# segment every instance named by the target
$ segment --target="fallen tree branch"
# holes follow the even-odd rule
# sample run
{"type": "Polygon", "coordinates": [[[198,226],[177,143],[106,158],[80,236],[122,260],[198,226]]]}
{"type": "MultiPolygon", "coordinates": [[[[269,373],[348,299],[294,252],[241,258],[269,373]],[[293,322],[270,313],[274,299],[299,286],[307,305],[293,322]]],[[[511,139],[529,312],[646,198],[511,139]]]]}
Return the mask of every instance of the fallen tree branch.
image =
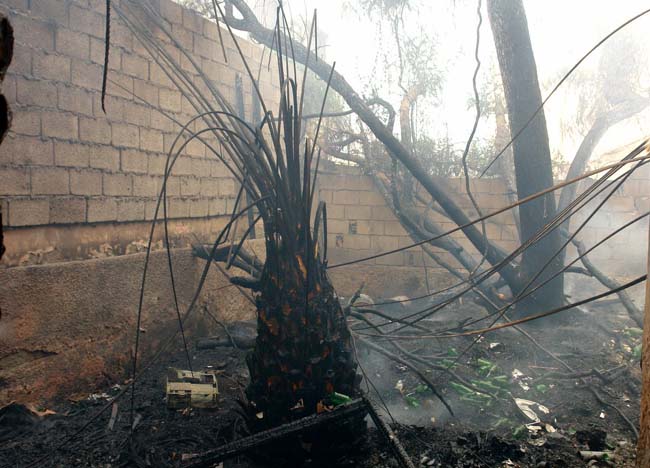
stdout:
{"type": "MultiPolygon", "coordinates": [[[[571,241],[576,247],[581,257],[581,261],[586,268],[601,284],[610,289],[615,289],[620,287],[619,283],[605,274],[597,267],[592,263],[586,254],[585,244],[575,238],[571,241]]],[[[643,325],[642,312],[634,303],[626,290],[621,290],[616,294],[625,308],[630,318],[636,323],[639,328],[643,329],[643,325]]]]}

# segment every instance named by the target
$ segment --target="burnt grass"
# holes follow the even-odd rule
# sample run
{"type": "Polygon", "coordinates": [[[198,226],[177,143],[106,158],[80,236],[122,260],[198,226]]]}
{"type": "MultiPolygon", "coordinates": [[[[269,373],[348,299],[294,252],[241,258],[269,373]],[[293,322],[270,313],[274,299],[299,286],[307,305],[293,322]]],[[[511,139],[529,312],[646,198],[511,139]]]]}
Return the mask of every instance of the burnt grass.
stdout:
{"type": "MultiPolygon", "coordinates": [[[[369,394],[380,408],[385,402],[395,420],[384,414],[416,466],[453,467],[531,467],[634,466],[635,435],[629,424],[609,405],[614,405],[636,426],[639,417],[640,371],[634,348],[641,342],[637,331],[616,303],[571,312],[561,324],[526,328],[539,344],[555,353],[584,378],[584,382],[554,361],[522,335],[510,329],[485,336],[452,369],[466,381],[489,386],[498,381],[512,396],[537,402],[548,408],[548,415],[536,410],[541,420],[537,432],[525,426],[528,421],[503,391],[490,401],[464,392],[445,371],[433,370],[428,373],[456,414],[452,418],[440,403],[407,369],[359,346],[361,367],[382,398],[369,386],[369,394]],[[605,450],[612,453],[607,460],[585,462],[577,453],[581,450],[605,450]],[[596,400],[589,387],[595,389],[605,404],[596,400]]],[[[108,427],[112,407],[83,427],[126,386],[124,380],[111,381],[91,394],[76,395],[53,403],[47,408],[57,412],[32,423],[0,428],[0,466],[112,467],[125,466],[182,466],[184,457],[213,448],[247,435],[239,406],[249,375],[244,362],[246,351],[223,347],[205,350],[191,349],[192,365],[195,370],[210,367],[219,371],[220,402],[217,409],[170,410],[164,399],[165,378],[169,367],[188,368],[184,351],[179,347],[163,358],[139,379],[133,405],[139,421],[130,438],[130,391],[116,402],[119,411],[112,431],[108,427]]],[[[369,421],[367,442],[351,448],[345,458],[306,462],[306,466],[398,467],[386,442],[369,421]]],[[[449,340],[402,343],[411,351],[430,358],[439,366],[449,366],[472,340],[471,336],[449,340]]],[[[435,320],[462,320],[462,315],[481,316],[478,307],[456,305],[435,320]]],[[[279,466],[260,464],[243,456],[224,462],[225,467],[279,466]]]]}

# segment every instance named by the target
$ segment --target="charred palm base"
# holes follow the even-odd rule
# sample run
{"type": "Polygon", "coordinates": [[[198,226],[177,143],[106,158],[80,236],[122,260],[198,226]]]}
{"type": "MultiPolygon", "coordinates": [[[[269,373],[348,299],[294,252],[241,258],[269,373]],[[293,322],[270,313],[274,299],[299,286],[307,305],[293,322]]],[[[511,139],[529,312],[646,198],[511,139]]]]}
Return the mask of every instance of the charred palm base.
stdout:
{"type": "MultiPolygon", "coordinates": [[[[257,300],[258,318],[258,335],[254,349],[246,358],[251,380],[246,392],[249,405],[249,429],[255,432],[267,429],[310,415],[330,411],[346,397],[355,398],[361,396],[360,383],[352,342],[343,311],[331,286],[313,288],[306,298],[305,288],[284,284],[281,288],[268,279],[257,300]]],[[[307,431],[264,452],[272,455],[276,463],[290,452],[293,463],[298,458],[318,458],[319,453],[331,457],[337,452],[346,453],[365,433],[365,415],[361,414],[314,431],[307,431]]]]}

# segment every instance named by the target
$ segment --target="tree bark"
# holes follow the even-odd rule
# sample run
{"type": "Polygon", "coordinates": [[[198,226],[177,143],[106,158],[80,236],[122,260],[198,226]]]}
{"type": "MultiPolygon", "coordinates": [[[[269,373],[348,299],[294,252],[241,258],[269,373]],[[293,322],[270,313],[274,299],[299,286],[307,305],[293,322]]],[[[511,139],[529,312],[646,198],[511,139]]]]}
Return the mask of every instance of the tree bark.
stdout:
{"type": "MultiPolygon", "coordinates": [[[[523,128],[542,102],[533,50],[522,0],[489,0],[486,4],[496,47],[508,111],[511,134],[514,135],[523,128]]],[[[543,109],[513,143],[513,150],[518,198],[521,199],[545,189],[553,185],[552,164],[545,118],[543,109]]],[[[560,232],[556,229],[524,251],[521,266],[521,275],[523,282],[527,282],[550,260],[551,264],[533,284],[543,281],[561,269],[562,265],[560,256],[551,259],[553,255],[561,246],[560,232]]],[[[552,193],[520,206],[521,231],[522,243],[531,238],[556,215],[555,198],[552,193]]],[[[541,288],[527,300],[522,301],[521,308],[527,315],[549,308],[560,306],[563,302],[563,274],[541,288]]]]}

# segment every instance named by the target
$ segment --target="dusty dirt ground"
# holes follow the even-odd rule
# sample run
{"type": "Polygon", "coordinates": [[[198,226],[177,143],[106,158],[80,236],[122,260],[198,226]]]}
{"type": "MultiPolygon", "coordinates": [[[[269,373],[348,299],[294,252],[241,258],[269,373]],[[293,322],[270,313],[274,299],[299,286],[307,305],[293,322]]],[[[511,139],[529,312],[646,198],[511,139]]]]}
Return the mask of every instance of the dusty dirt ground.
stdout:
{"type": "MultiPolygon", "coordinates": [[[[393,427],[416,466],[453,467],[525,467],[634,466],[635,434],[618,410],[636,427],[638,419],[640,389],[638,352],[639,334],[618,304],[608,303],[583,311],[572,311],[563,325],[527,328],[538,344],[556,354],[577,372],[573,375],[517,331],[510,329],[484,337],[466,354],[457,359],[472,338],[402,343],[405,347],[441,368],[428,373],[456,414],[452,418],[431,393],[408,370],[361,346],[357,346],[362,369],[376,387],[367,393],[382,407],[377,391],[395,419],[393,427]],[[541,421],[534,425],[519,408],[512,398],[520,398],[541,404],[529,407],[541,421]],[[468,383],[495,395],[497,399],[471,391],[444,371],[447,366],[468,383]],[[607,451],[605,460],[591,461],[580,458],[579,450],[607,451]]],[[[84,392],[53,403],[47,408],[57,413],[18,426],[0,415],[0,466],[108,467],[129,466],[181,466],[184,455],[205,451],[245,435],[245,427],[237,411],[248,376],[244,361],[246,351],[225,347],[208,350],[191,349],[194,370],[211,366],[219,371],[220,403],[217,410],[169,410],[164,399],[165,376],[169,367],[187,368],[185,354],[179,347],[145,373],[136,388],[134,407],[139,420],[133,438],[129,438],[130,392],[117,402],[117,418],[112,430],[108,430],[112,399],[125,387],[125,381],[107,378],[106,385],[90,395],[84,392]],[[105,404],[110,409],[84,427],[105,404]]],[[[311,461],[306,466],[398,467],[386,443],[370,423],[368,440],[341,460],[311,461]]],[[[453,306],[435,318],[440,324],[482,314],[478,307],[467,304],[453,306]]],[[[223,463],[225,467],[259,467],[244,456],[223,463]]]]}

